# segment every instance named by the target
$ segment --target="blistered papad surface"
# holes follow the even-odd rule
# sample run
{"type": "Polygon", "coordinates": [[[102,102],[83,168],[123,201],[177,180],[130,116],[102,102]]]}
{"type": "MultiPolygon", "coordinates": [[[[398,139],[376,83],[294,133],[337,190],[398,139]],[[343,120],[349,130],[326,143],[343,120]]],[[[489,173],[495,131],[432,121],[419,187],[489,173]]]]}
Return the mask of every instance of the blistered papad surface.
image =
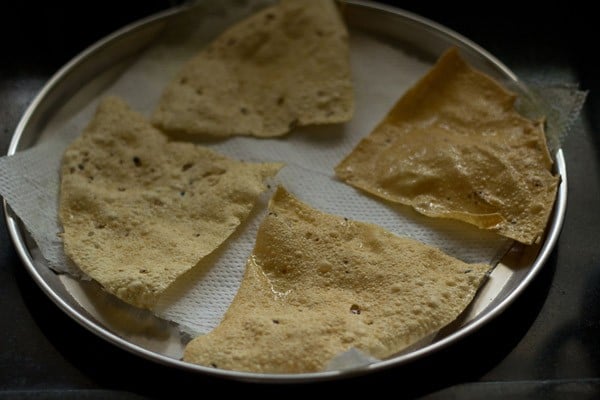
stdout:
{"type": "Polygon", "coordinates": [[[363,139],[335,169],[338,176],[349,184],[393,202],[409,205],[427,216],[458,219],[527,244],[537,243],[542,235],[554,203],[559,178],[551,173],[552,161],[547,150],[542,121],[534,121],[524,118],[514,109],[515,95],[487,76],[471,67],[462,59],[455,48],[444,54],[433,68],[410,89],[402,97],[369,135],[363,139]]]}
{"type": "Polygon", "coordinates": [[[487,264],[468,264],[447,255],[437,249],[414,240],[395,235],[375,225],[321,212],[298,200],[280,187],[270,201],[269,210],[258,231],[255,247],[239,291],[221,323],[210,333],[198,337],[188,344],[184,356],[185,361],[226,369],[258,372],[289,373],[317,371],[323,369],[331,358],[351,348],[355,348],[377,358],[388,357],[453,321],[470,303],[489,268],[487,264]]]}
{"type": "Polygon", "coordinates": [[[66,254],[87,274],[101,284],[106,290],[133,305],[146,308],[151,307],[162,292],[182,274],[194,266],[223,243],[249,214],[259,196],[266,188],[264,181],[277,173],[283,164],[240,162],[198,145],[170,141],[118,98],[109,97],[102,101],[94,117],[82,134],[65,151],[61,168],[60,205],[59,216],[64,229],[63,237],[66,254]]]}
{"type": "Polygon", "coordinates": [[[295,126],[345,122],[351,118],[354,108],[354,97],[350,73],[348,33],[334,2],[330,0],[283,0],[249,16],[228,29],[184,65],[164,91],[153,116],[153,122],[158,126],[169,131],[215,136],[250,135],[266,137],[283,135],[295,126]]]}

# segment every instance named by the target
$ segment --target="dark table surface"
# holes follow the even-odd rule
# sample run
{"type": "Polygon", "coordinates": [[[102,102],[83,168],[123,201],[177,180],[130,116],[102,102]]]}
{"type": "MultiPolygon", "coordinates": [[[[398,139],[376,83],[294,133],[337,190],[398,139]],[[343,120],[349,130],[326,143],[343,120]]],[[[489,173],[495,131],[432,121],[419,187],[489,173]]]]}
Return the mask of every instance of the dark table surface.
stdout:
{"type": "MultiPolygon", "coordinates": [[[[600,398],[600,223],[599,203],[600,157],[600,71],[595,40],[600,34],[593,11],[568,2],[543,11],[522,9],[523,4],[486,2],[469,6],[455,3],[440,5],[433,1],[408,1],[401,4],[405,8],[441,23],[468,37],[495,55],[524,80],[579,83],[582,89],[590,91],[584,110],[563,146],[569,179],[567,213],[561,236],[548,262],[524,293],[499,317],[479,331],[457,344],[415,363],[358,378],[297,388],[292,393],[289,386],[244,385],[170,369],[130,354],[98,338],[71,320],[41,292],[22,265],[8,236],[3,218],[0,230],[0,399],[41,398],[162,398],[174,393],[203,393],[208,385],[220,385],[224,395],[233,390],[262,391],[281,395],[313,391],[370,388],[383,395],[382,388],[390,387],[395,397],[456,398],[566,398],[583,399],[600,398]]],[[[0,4],[0,29],[3,53],[0,59],[0,153],[5,154],[12,134],[24,110],[48,78],[67,61],[96,40],[127,23],[177,3],[173,1],[96,1],[73,4],[61,0],[53,2],[11,1],[0,4]]]]}

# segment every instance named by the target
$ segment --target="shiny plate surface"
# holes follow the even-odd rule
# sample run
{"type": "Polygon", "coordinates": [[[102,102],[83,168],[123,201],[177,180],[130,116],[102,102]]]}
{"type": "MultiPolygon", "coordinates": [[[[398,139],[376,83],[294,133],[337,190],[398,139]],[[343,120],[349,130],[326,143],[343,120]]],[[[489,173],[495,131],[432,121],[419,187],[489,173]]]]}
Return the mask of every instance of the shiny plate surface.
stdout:
{"type": "MultiPolygon", "coordinates": [[[[141,357],[176,368],[241,380],[272,382],[325,380],[370,372],[410,362],[423,357],[467,336],[501,313],[525,288],[543,266],[557,241],[564,219],[567,197],[567,183],[566,168],[562,150],[558,149],[555,155],[555,169],[562,176],[556,204],[544,239],[540,245],[510,253],[492,272],[490,281],[483,287],[469,311],[461,320],[444,329],[426,346],[357,369],[301,374],[260,374],[219,370],[182,362],[177,357],[186,342],[172,325],[145,312],[113,318],[110,307],[99,312],[92,305],[95,293],[87,285],[51,271],[45,264],[25,230],[5,202],[5,215],[11,238],[26,268],[40,288],[70,317],[100,337],[141,357]],[[131,332],[131,326],[139,326],[138,332],[131,332]]],[[[185,8],[170,10],[129,25],[94,44],[68,63],[51,78],[25,112],[13,136],[8,155],[33,146],[40,137],[45,125],[67,101],[75,96],[83,102],[95,96],[94,88],[81,89],[88,81],[106,76],[107,81],[115,71],[115,67],[124,62],[153,41],[175,14],[186,12],[185,8]]],[[[345,1],[344,12],[349,27],[375,34],[432,62],[449,46],[456,46],[471,64],[501,81],[527,101],[534,103],[538,101],[509,69],[487,52],[466,38],[436,23],[399,9],[365,1],[345,1]]]]}

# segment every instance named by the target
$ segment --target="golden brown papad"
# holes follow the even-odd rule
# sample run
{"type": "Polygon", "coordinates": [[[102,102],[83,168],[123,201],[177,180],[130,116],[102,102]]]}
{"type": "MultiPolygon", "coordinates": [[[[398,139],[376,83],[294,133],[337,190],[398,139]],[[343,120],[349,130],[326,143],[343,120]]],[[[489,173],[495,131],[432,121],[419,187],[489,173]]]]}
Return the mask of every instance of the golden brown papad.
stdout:
{"type": "Polygon", "coordinates": [[[279,188],[271,200],[268,213],[258,231],[255,247],[239,290],[221,323],[210,333],[197,337],[187,345],[184,354],[185,361],[223,369],[270,373],[298,373],[322,370],[331,358],[351,348],[356,348],[378,358],[388,357],[434,332],[455,319],[472,300],[489,267],[483,264],[468,264],[447,255],[437,249],[410,239],[396,236],[375,225],[353,221],[313,209],[279,188]]]}
{"type": "Polygon", "coordinates": [[[108,97],[102,101],[95,115],[81,136],[68,147],[62,159],[59,216],[64,229],[63,237],[65,252],[84,272],[97,281],[109,292],[134,306],[150,308],[165,289],[178,277],[191,268],[225,241],[248,215],[265,186],[264,180],[276,174],[282,164],[242,162],[230,159],[204,147],[187,143],[171,142],[117,97],[108,97]]]}
{"type": "Polygon", "coordinates": [[[346,122],[351,118],[354,110],[354,98],[350,74],[348,33],[334,2],[330,0],[283,0],[249,17],[226,31],[186,64],[165,90],[152,119],[155,125],[167,131],[214,136],[249,135],[268,137],[283,135],[296,125],[305,125],[346,122]]]}
{"type": "Polygon", "coordinates": [[[545,228],[555,199],[559,178],[550,172],[552,164],[546,145],[542,121],[531,121],[521,116],[514,108],[516,96],[489,77],[469,66],[460,56],[455,48],[443,55],[429,72],[397,102],[385,118],[335,169],[337,175],[349,184],[393,202],[409,205],[427,216],[458,219],[498,233],[526,244],[533,244],[539,240],[545,228]]]}

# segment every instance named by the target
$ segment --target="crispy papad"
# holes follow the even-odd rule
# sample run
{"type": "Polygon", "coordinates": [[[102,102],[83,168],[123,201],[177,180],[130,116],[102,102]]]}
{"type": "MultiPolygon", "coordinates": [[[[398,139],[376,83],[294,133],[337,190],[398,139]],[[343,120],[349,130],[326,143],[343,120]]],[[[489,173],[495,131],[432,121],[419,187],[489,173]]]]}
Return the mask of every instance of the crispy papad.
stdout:
{"type": "Polygon", "coordinates": [[[164,130],[178,133],[221,137],[233,135],[252,135],[262,137],[272,137],[286,134],[295,126],[346,122],[352,117],[354,109],[354,97],[350,73],[348,32],[333,0],[282,0],[248,17],[227,30],[183,66],[181,70],[164,91],[152,118],[154,124],[164,130]]]}
{"type": "Polygon", "coordinates": [[[255,247],[239,290],[221,323],[214,330],[191,341],[185,349],[184,361],[223,369],[267,373],[296,373],[321,371],[334,356],[353,348],[382,359],[392,355],[438,330],[455,319],[469,305],[490,267],[484,264],[468,264],[447,255],[437,249],[414,240],[397,236],[375,225],[356,221],[318,211],[299,201],[280,187],[270,201],[268,213],[258,231],[255,247]]]}
{"type": "Polygon", "coordinates": [[[132,305],[150,309],[163,291],[182,274],[194,266],[226,240],[249,214],[260,194],[266,189],[264,181],[277,173],[282,164],[242,162],[228,158],[202,146],[171,141],[118,98],[108,97],[102,101],[95,115],[80,137],[67,148],[62,159],[59,215],[64,231],[62,235],[66,253],[82,271],[101,284],[109,292],[132,305]]]}
{"type": "Polygon", "coordinates": [[[457,219],[500,234],[526,244],[537,243],[542,236],[555,200],[559,178],[551,173],[552,161],[547,148],[542,121],[534,121],[521,116],[514,108],[516,96],[490,77],[474,69],[463,60],[456,49],[451,49],[443,55],[429,72],[402,96],[383,120],[335,169],[337,176],[349,184],[390,201],[411,206],[419,212],[428,216],[457,219]]]}

